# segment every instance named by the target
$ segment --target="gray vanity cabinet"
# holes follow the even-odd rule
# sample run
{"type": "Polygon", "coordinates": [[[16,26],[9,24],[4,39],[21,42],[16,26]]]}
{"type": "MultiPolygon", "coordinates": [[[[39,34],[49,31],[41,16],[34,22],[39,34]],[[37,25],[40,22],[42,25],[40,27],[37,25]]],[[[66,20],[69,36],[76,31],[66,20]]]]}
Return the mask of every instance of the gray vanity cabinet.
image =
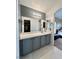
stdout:
{"type": "Polygon", "coordinates": [[[47,45],[50,44],[51,40],[51,35],[49,34],[50,35],[46,35],[46,43],[47,45]]]}
{"type": "Polygon", "coordinates": [[[33,38],[32,42],[33,40],[33,51],[40,48],[40,40],[41,42],[40,37],[36,37],[34,38],[33,38]]]}
{"type": "Polygon", "coordinates": [[[47,34],[49,35],[45,35],[37,37],[29,38],[20,40],[20,56],[23,56],[29,54],[29,53],[38,49],[45,46],[46,45],[50,44],[51,40],[51,35],[47,34]]]}
{"type": "Polygon", "coordinates": [[[46,44],[46,36],[44,35],[45,36],[41,36],[41,47],[45,46],[46,44]]]}

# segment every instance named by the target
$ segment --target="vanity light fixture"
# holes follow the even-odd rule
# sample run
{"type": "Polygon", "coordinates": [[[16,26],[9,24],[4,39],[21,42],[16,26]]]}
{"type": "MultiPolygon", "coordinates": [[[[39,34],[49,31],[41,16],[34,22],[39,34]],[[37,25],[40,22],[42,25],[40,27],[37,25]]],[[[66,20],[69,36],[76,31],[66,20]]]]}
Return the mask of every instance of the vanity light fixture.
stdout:
{"type": "Polygon", "coordinates": [[[33,15],[37,17],[41,17],[41,15],[39,13],[33,12],[33,15]]]}

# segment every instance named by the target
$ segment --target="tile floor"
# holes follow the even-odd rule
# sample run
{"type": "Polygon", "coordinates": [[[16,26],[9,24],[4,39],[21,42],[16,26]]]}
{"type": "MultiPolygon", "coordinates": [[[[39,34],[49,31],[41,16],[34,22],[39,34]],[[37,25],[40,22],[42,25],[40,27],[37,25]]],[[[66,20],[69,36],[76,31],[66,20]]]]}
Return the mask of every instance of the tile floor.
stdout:
{"type": "Polygon", "coordinates": [[[22,59],[62,59],[62,51],[54,46],[50,45],[49,45],[47,46],[46,46],[42,48],[31,53],[23,57],[20,58],[22,59]]]}

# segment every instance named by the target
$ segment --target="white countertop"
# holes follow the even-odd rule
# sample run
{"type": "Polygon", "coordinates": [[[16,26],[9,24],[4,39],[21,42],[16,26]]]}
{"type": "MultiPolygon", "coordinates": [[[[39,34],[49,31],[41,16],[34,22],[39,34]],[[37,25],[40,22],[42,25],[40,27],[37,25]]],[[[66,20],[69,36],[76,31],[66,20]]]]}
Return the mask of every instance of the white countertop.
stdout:
{"type": "Polygon", "coordinates": [[[30,38],[40,36],[50,34],[53,32],[49,31],[47,32],[42,32],[44,33],[38,32],[31,32],[21,33],[20,36],[20,40],[22,40],[26,38],[30,38]]]}

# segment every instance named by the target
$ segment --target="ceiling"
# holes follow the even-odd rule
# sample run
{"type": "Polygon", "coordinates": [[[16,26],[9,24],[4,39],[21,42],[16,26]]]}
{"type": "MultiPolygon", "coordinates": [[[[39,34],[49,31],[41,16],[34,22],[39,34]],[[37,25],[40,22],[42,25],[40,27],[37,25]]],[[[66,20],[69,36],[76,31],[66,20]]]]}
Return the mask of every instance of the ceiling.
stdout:
{"type": "Polygon", "coordinates": [[[19,1],[27,4],[32,4],[33,7],[41,9],[46,12],[52,8],[53,12],[55,9],[55,11],[60,8],[62,7],[62,0],[21,0],[19,1]]]}
{"type": "Polygon", "coordinates": [[[57,8],[61,8],[62,2],[62,0],[32,0],[32,3],[39,6],[45,11],[47,11],[51,9],[51,8],[56,9],[57,8]]]}

